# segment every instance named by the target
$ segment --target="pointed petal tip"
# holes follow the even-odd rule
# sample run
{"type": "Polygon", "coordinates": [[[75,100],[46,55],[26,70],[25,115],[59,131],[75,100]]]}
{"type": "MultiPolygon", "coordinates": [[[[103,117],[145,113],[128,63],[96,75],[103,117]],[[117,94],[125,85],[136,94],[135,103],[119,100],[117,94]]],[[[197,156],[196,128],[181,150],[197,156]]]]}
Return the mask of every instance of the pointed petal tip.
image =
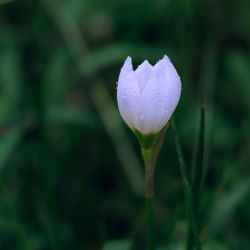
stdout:
{"type": "Polygon", "coordinates": [[[148,60],[144,60],[140,65],[139,64],[136,70],[136,71],[144,69],[145,70],[146,69],[153,68],[153,67],[149,62],[148,60]]]}
{"type": "Polygon", "coordinates": [[[127,56],[125,60],[125,62],[129,62],[132,63],[132,58],[129,56],[127,56]]]}
{"type": "Polygon", "coordinates": [[[163,58],[157,61],[154,66],[158,67],[158,66],[163,64],[161,63],[166,63],[171,62],[168,56],[166,55],[164,55],[163,58]]]}
{"type": "Polygon", "coordinates": [[[125,67],[127,67],[127,69],[130,69],[128,70],[133,71],[132,58],[129,56],[128,56],[125,61],[124,64],[125,67]]]}
{"type": "Polygon", "coordinates": [[[166,55],[164,55],[163,59],[170,61],[170,58],[166,55]]]}
{"type": "Polygon", "coordinates": [[[148,60],[144,60],[142,64],[148,65],[152,67],[151,62],[150,64],[148,60]]]}
{"type": "Polygon", "coordinates": [[[128,57],[125,59],[124,65],[128,65],[132,68],[133,68],[132,63],[132,58],[130,56],[126,56],[128,57]]]}
{"type": "Polygon", "coordinates": [[[119,83],[119,82],[127,77],[129,73],[130,74],[132,71],[133,73],[133,68],[132,61],[131,57],[128,56],[125,60],[120,72],[120,74],[118,80],[118,85],[119,83]]]}

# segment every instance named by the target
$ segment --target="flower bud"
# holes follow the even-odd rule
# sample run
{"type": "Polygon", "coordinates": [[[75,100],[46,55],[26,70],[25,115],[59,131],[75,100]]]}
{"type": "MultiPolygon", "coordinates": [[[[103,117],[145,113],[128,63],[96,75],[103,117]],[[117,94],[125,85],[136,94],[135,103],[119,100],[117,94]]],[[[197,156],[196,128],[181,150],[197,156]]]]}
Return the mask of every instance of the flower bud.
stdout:
{"type": "Polygon", "coordinates": [[[153,66],[146,60],[135,70],[133,70],[132,61],[130,57],[127,58],[121,70],[118,81],[117,92],[118,107],[121,115],[126,124],[134,131],[141,133],[143,135],[158,134],[167,124],[179,101],[181,92],[181,83],[180,78],[174,67],[167,56],[163,56],[165,57],[153,66]]]}

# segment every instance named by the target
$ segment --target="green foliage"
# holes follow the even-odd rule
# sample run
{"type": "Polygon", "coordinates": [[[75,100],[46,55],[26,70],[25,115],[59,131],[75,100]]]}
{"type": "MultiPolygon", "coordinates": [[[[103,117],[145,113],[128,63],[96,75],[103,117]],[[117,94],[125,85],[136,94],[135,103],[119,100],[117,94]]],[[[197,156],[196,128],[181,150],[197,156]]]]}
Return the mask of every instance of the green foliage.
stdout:
{"type": "MultiPolygon", "coordinates": [[[[203,186],[201,240],[205,249],[218,250],[230,249],[248,250],[250,245],[249,163],[250,159],[250,65],[249,61],[250,29],[249,0],[234,1],[154,0],[103,1],[99,0],[34,0],[15,1],[0,1],[0,205],[0,249],[9,250],[81,249],[95,250],[112,247],[120,250],[128,244],[135,250],[145,249],[145,224],[143,190],[143,165],[136,138],[123,123],[117,111],[115,84],[123,61],[129,54],[133,59],[134,68],[146,58],[153,64],[165,54],[169,56],[181,76],[183,88],[181,100],[175,114],[175,122],[187,169],[187,173],[190,177],[199,122],[199,103],[202,95],[207,97],[204,163],[208,174],[203,186]],[[107,243],[111,239],[125,239],[131,239],[126,242],[107,243]]],[[[155,183],[156,243],[164,250],[184,248],[188,228],[187,213],[177,155],[174,144],[175,134],[168,127],[155,173],[155,183]]]]}
{"type": "Polygon", "coordinates": [[[248,178],[247,180],[243,180],[239,183],[234,184],[234,187],[229,191],[220,196],[220,198],[215,204],[213,208],[212,206],[211,213],[210,224],[210,228],[211,234],[216,234],[221,233],[221,232],[229,222],[230,220],[237,211],[237,207],[238,209],[242,203],[247,199],[250,193],[250,182],[248,178]]]}
{"type": "Polygon", "coordinates": [[[19,126],[21,127],[12,128],[7,132],[0,142],[0,172],[6,163],[7,165],[7,163],[9,159],[13,154],[13,153],[18,145],[21,141],[23,134],[24,136],[24,131],[23,127],[19,126]]]}
{"type": "Polygon", "coordinates": [[[117,241],[112,241],[105,243],[104,248],[103,246],[102,250],[130,250],[132,245],[130,240],[115,240],[117,241]]]}

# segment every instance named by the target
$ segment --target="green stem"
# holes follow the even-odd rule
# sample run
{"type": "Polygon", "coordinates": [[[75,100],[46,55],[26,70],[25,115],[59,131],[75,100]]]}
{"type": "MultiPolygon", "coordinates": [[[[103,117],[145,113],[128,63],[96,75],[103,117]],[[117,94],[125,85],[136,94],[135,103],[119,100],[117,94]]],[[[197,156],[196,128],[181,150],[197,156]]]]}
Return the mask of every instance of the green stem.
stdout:
{"type": "Polygon", "coordinates": [[[147,236],[148,246],[148,250],[154,250],[155,248],[154,231],[154,216],[153,201],[153,197],[146,197],[146,204],[147,222],[147,236]]]}
{"type": "Polygon", "coordinates": [[[150,250],[155,250],[154,231],[154,212],[153,207],[154,187],[154,173],[155,161],[153,151],[152,149],[148,149],[142,148],[142,153],[145,165],[145,194],[146,206],[147,226],[147,239],[148,245],[147,249],[150,250]]]}

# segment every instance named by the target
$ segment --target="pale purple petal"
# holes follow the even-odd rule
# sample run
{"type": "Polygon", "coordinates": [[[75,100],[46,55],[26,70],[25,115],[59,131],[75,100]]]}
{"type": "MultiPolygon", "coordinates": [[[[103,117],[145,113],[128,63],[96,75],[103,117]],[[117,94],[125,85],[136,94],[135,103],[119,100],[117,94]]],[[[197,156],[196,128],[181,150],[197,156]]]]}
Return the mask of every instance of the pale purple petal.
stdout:
{"type": "Polygon", "coordinates": [[[139,91],[141,94],[153,72],[153,67],[146,59],[142,64],[141,63],[135,71],[136,76],[138,81],[138,85],[139,91]]]}
{"type": "Polygon", "coordinates": [[[161,97],[162,105],[163,109],[161,113],[160,124],[166,124],[169,120],[177,105],[179,101],[181,92],[181,84],[179,76],[175,81],[167,81],[163,78],[162,77],[162,81],[160,81],[161,97]]]}
{"type": "Polygon", "coordinates": [[[158,75],[163,78],[166,83],[161,88],[167,87],[164,91],[165,95],[164,100],[166,100],[164,104],[167,109],[170,110],[174,110],[178,103],[180,97],[181,91],[181,81],[179,76],[176,70],[171,62],[167,56],[165,55],[163,59],[158,62],[154,67],[158,75]]]}
{"type": "Polygon", "coordinates": [[[118,105],[119,111],[123,119],[126,123],[131,129],[137,128],[137,116],[138,110],[137,112],[138,105],[139,95],[137,79],[136,78],[134,72],[131,72],[128,76],[118,82],[117,91],[117,95],[118,105]]]}
{"type": "Polygon", "coordinates": [[[149,77],[148,82],[139,98],[138,117],[138,130],[142,132],[143,134],[156,133],[160,131],[158,130],[161,130],[163,126],[159,124],[163,110],[161,98],[161,91],[159,88],[159,80],[156,74],[151,74],[150,79],[149,77]]]}
{"type": "Polygon", "coordinates": [[[121,70],[120,73],[118,80],[118,82],[122,80],[126,77],[127,77],[127,75],[133,71],[132,61],[131,57],[127,57],[121,70]]]}

